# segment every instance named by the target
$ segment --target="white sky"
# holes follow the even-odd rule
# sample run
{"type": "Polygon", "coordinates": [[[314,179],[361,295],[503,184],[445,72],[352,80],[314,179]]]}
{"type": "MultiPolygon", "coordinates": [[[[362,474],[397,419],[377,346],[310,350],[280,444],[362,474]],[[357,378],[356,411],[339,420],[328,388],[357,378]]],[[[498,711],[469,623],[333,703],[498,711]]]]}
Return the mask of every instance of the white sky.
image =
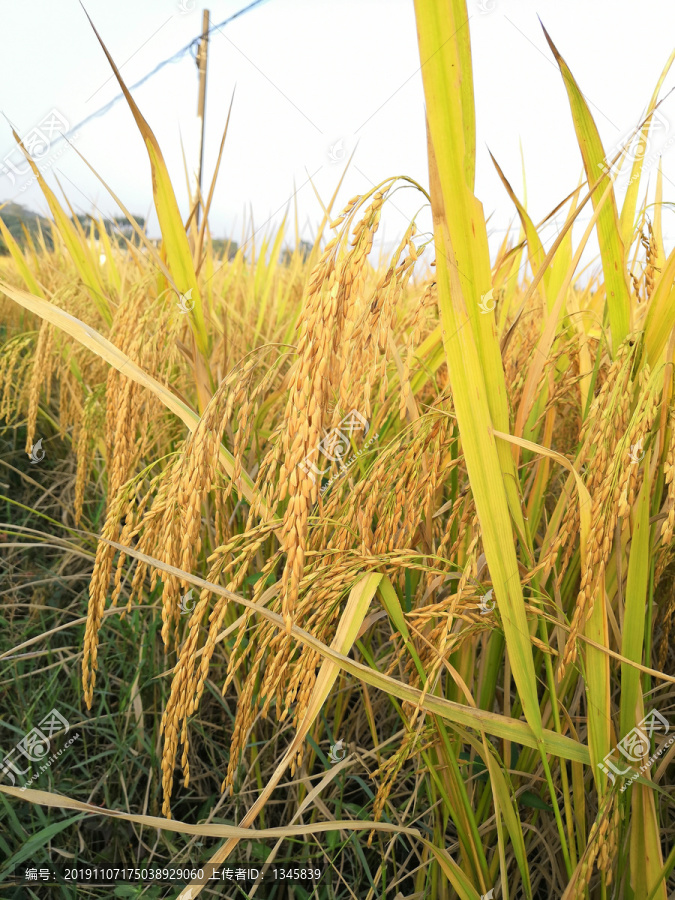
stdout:
{"type": "MultiPolygon", "coordinates": [[[[350,152],[358,136],[357,152],[338,199],[341,203],[391,175],[405,174],[428,186],[423,94],[412,0],[269,0],[211,35],[208,70],[205,183],[208,189],[232,92],[236,90],[230,130],[211,215],[212,234],[240,239],[246,217],[262,230],[280,222],[296,185],[301,236],[310,239],[322,215],[307,173],[324,201],[332,194],[345,162],[331,162],[329,148],[350,152]]],[[[566,93],[537,17],[541,18],[588,99],[607,150],[635,127],[673,46],[675,8],[669,0],[468,0],[477,108],[477,194],[484,204],[494,247],[516,214],[488,156],[488,146],[522,199],[521,142],[527,176],[528,209],[536,223],[576,186],[582,169],[566,93]]],[[[3,45],[0,54],[0,108],[23,135],[55,108],[72,126],[119,94],[117,82],[77,0],[0,0],[3,45]]],[[[84,0],[85,6],[130,85],[200,34],[202,2],[183,0],[192,11],[181,11],[180,0],[84,0]]],[[[122,100],[110,112],[82,127],[73,143],[135,214],[146,215],[153,205],[147,154],[128,107],[122,100]]],[[[180,144],[181,133],[192,165],[196,162],[197,68],[190,55],[166,67],[133,94],[159,140],[185,214],[188,206],[180,144]]],[[[61,183],[76,211],[120,214],[104,188],[69,148],[53,162],[61,183]]],[[[653,143],[653,150],[664,148],[665,199],[675,186],[675,92],[661,107],[668,124],[653,143]]],[[[393,245],[424,199],[416,191],[400,191],[383,223],[386,242],[393,245]]],[[[0,200],[15,200],[44,213],[47,209],[36,184],[23,191],[4,174],[0,178],[0,200]]],[[[247,0],[207,0],[214,24],[246,6],[247,0]]],[[[14,148],[9,125],[0,119],[0,160],[14,148]]],[[[675,220],[667,208],[663,218],[668,247],[675,243],[675,220]]],[[[662,89],[662,96],[675,86],[675,66],[662,89]]],[[[154,212],[150,216],[150,233],[158,234],[154,212]]]]}

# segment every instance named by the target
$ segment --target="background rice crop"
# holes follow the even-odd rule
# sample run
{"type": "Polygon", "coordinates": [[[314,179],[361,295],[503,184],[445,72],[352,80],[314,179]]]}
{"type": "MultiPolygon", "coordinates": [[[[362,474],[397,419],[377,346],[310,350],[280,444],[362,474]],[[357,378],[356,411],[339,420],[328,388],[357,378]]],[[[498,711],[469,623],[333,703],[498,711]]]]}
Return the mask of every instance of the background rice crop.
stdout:
{"type": "MultiPolygon", "coordinates": [[[[342,205],[321,197],[322,220],[313,242],[283,251],[284,224],[238,248],[216,246],[209,227],[213,190],[194,196],[185,222],[158,141],[97,33],[147,150],[161,241],[155,244],[124,205],[125,230],[94,217],[84,224],[52,190],[27,150],[25,159],[44,194],[53,221],[17,238],[0,219],[7,254],[0,261],[3,595],[0,659],[4,755],[54,707],[62,715],[81,738],[37,784],[22,791],[13,775],[0,782],[4,889],[10,897],[42,896],[20,879],[28,861],[55,868],[114,865],[188,869],[271,864],[323,870],[321,880],[245,886],[249,896],[315,898],[663,898],[675,885],[670,798],[673,661],[669,640],[673,622],[675,255],[664,248],[662,213],[668,186],[658,165],[655,204],[637,190],[646,175],[643,152],[628,158],[632,185],[618,201],[616,158],[606,156],[589,103],[549,33],[543,32],[566,94],[585,175],[556,204],[566,223],[548,250],[525,205],[494,160],[519,221],[490,258],[486,218],[475,191],[476,121],[466,0],[415,0],[427,120],[429,189],[408,176],[390,176],[342,205]],[[383,215],[404,193],[433,220],[433,234],[411,217],[391,253],[377,259],[376,242],[383,215]],[[594,234],[599,248],[598,270],[588,278],[580,263],[594,234]]],[[[189,874],[171,886],[116,886],[117,896],[228,896],[212,881],[189,874]]],[[[647,143],[673,53],[630,141],[647,143]]],[[[63,885],[63,896],[104,891],[103,887],[63,885]]]]}

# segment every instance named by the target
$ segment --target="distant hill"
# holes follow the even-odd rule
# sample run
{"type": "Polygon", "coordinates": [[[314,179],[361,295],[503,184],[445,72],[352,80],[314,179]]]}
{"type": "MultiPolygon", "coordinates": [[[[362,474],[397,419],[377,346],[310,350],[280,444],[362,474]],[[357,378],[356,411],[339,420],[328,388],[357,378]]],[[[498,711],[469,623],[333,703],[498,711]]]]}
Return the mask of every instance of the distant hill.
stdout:
{"type": "Polygon", "coordinates": [[[239,244],[234,241],[226,239],[212,239],[212,246],[215,253],[220,256],[226,253],[228,260],[233,260],[239,248],[239,244]]]}
{"type": "MultiPolygon", "coordinates": [[[[41,228],[48,248],[53,246],[51,234],[51,221],[35,212],[17,203],[8,203],[0,208],[0,215],[8,229],[19,245],[25,246],[24,226],[31,236],[35,238],[41,228]]],[[[0,235],[0,255],[7,255],[9,251],[2,237],[0,235]]]]}
{"type": "MultiPolygon", "coordinates": [[[[24,247],[26,243],[24,228],[34,240],[41,229],[47,246],[51,249],[53,245],[51,230],[52,222],[51,220],[17,203],[8,203],[0,208],[0,215],[12,235],[20,246],[24,247]]],[[[124,243],[122,235],[137,245],[140,241],[127,217],[116,217],[112,219],[103,219],[103,224],[106,232],[113,242],[124,243]]],[[[77,220],[88,235],[93,224],[95,238],[99,238],[100,226],[98,221],[87,215],[77,215],[77,220]]],[[[9,251],[4,241],[0,235],[0,255],[7,255],[9,251]]],[[[143,228],[145,224],[145,217],[136,217],[137,223],[143,228]]]]}
{"type": "MultiPolygon", "coordinates": [[[[311,253],[313,246],[309,241],[301,240],[296,248],[303,262],[306,261],[311,253]]],[[[282,265],[289,265],[293,256],[293,250],[287,248],[283,250],[280,261],[282,265]]]]}
{"type": "MultiPolygon", "coordinates": [[[[0,207],[0,216],[10,232],[20,246],[24,247],[26,243],[24,227],[34,240],[41,229],[47,246],[51,249],[53,245],[51,230],[51,220],[17,203],[8,203],[0,207]]],[[[137,245],[140,241],[129,220],[123,216],[103,220],[104,228],[113,242],[124,243],[123,236],[137,245]]],[[[239,246],[236,242],[225,239],[213,239],[213,249],[219,254],[227,253],[228,258],[232,260],[239,246]]],[[[87,215],[80,215],[76,218],[88,235],[93,222],[95,238],[99,236],[100,227],[98,221],[87,215]]],[[[0,235],[0,255],[8,255],[9,251],[4,241],[0,235]]],[[[145,217],[136,216],[136,221],[142,229],[145,225],[145,217]]]]}

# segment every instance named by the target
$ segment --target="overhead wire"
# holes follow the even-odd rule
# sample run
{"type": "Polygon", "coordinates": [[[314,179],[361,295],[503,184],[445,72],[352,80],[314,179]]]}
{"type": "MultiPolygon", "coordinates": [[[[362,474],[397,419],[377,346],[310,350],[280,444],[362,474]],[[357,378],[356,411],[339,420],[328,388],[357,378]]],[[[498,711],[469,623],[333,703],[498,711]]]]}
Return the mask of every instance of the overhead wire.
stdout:
{"type": "MultiPolygon", "coordinates": [[[[195,46],[202,40],[203,34],[201,33],[186,45],[171,56],[163,60],[144,76],[128,88],[131,91],[141,86],[168,65],[179,61],[192,51],[195,46]]],[[[67,131],[60,134],[51,141],[51,147],[70,136],[94,119],[106,114],[111,108],[124,98],[124,94],[121,92],[94,112],[90,114],[67,131]]],[[[237,18],[254,8],[268,1],[266,0],[252,0],[254,1],[221,22],[210,26],[206,34],[210,35],[213,31],[219,30],[237,18]]]]}

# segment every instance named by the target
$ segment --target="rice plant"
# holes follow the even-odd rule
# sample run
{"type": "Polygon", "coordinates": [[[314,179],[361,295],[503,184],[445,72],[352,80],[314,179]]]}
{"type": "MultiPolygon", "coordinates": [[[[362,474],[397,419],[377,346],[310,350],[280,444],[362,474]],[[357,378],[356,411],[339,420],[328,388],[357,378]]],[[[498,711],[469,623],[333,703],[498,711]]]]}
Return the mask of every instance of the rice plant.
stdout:
{"type": "MultiPolygon", "coordinates": [[[[675,445],[672,364],[675,360],[675,252],[666,256],[662,235],[663,177],[659,167],[654,204],[639,193],[644,155],[636,152],[629,187],[620,209],[614,183],[622,158],[608,160],[585,97],[550,36],[545,35],[565,86],[586,180],[560,203],[567,222],[547,252],[535,223],[494,160],[521,223],[491,261],[483,206],[474,192],[476,132],[469,32],[465,0],[415,0],[428,129],[429,190],[408,177],[389,178],[336,211],[336,190],[307,259],[299,248],[281,258],[284,226],[230,258],[215,253],[207,219],[213,193],[192,200],[204,213],[183,223],[160,147],[101,41],[147,147],[162,241],[156,248],[114,193],[137,238],[106,242],[104,263],[96,258],[103,222],[87,230],[64,209],[28,156],[53,216],[52,239],[19,245],[0,218],[10,256],[1,265],[3,347],[0,365],[0,411],[8,433],[24,437],[27,459],[44,434],[59,461],[57,520],[36,509],[23,526],[26,503],[5,495],[7,540],[48,543],[57,534],[64,552],[86,554],[88,604],[78,660],[87,740],[96,748],[96,716],[113,689],[106,668],[121,633],[120,604],[146,654],[156,655],[153,674],[126,699],[141,735],[135,754],[162,787],[149,815],[139,786],[121,818],[159,831],[163,864],[176,861],[178,835],[202,836],[204,869],[244,859],[254,843],[269,864],[283,846],[292,859],[318,859],[330,874],[296,897],[544,898],[661,898],[674,886],[669,796],[672,660],[675,445]],[[413,191],[433,213],[433,237],[410,221],[389,261],[379,266],[370,259],[383,210],[397,190],[413,191]],[[582,282],[580,259],[595,232],[602,274],[582,282]],[[593,215],[577,245],[571,227],[584,208],[593,215]],[[143,733],[157,736],[158,758],[143,733]]],[[[58,772],[50,792],[0,785],[7,807],[27,803],[112,818],[112,807],[98,803],[94,760],[85,801],[60,789],[58,772]]],[[[633,140],[646,143],[670,57],[633,140]]],[[[208,878],[193,878],[188,896],[215,890],[208,878]]],[[[19,616],[9,630],[18,644],[24,622],[19,616]]]]}

